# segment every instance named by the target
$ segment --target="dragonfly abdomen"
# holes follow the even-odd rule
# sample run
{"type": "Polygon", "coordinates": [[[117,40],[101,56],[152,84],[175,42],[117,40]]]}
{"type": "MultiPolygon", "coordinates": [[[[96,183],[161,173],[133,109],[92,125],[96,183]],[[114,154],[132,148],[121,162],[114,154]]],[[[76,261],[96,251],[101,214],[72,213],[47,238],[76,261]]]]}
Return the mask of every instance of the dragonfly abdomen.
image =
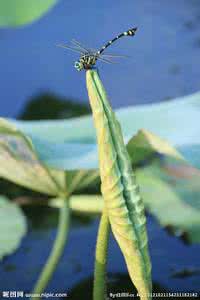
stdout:
{"type": "Polygon", "coordinates": [[[101,55],[103,51],[116,41],[122,37],[125,36],[134,36],[137,29],[136,26],[135,28],[129,29],[129,30],[122,33],[117,36],[111,40],[100,49],[97,53],[97,55],[101,55]]]}

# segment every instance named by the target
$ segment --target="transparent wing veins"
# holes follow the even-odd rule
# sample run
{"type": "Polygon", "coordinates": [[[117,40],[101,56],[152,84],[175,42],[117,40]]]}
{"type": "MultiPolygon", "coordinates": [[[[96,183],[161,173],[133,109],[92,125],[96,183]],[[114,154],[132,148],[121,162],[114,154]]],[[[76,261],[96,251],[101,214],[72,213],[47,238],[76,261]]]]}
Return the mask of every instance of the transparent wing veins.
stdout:
{"type": "Polygon", "coordinates": [[[57,44],[56,46],[79,53],[81,55],[86,55],[84,54],[92,55],[96,56],[97,60],[99,60],[106,63],[113,64],[117,63],[117,62],[112,60],[112,58],[130,58],[130,56],[114,54],[104,54],[104,53],[99,55],[97,54],[98,50],[91,48],[91,49],[86,47],[83,45],[78,41],[74,39],[72,39],[71,42],[72,46],[64,44],[57,44]]]}
{"type": "Polygon", "coordinates": [[[81,54],[85,54],[85,52],[84,52],[80,49],[67,45],[61,44],[57,44],[56,46],[66,49],[76,52],[80,53],[81,54]]]}
{"type": "MultiPolygon", "coordinates": [[[[88,52],[86,53],[91,53],[89,52],[93,53],[94,51],[93,50],[95,49],[90,49],[86,47],[76,40],[74,39],[72,39],[71,42],[73,45],[77,47],[83,51],[88,52]]],[[[95,51],[96,53],[96,50],[95,51]]]]}

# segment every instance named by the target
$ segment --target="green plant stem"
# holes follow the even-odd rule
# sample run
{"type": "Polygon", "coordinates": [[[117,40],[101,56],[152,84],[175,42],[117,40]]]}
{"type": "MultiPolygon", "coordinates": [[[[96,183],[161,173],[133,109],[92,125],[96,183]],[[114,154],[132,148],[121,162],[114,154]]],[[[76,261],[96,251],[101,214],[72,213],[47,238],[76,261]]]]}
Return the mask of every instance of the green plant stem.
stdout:
{"type": "Polygon", "coordinates": [[[107,213],[105,209],[104,208],[103,214],[102,214],[99,226],[98,234],[96,246],[95,266],[94,277],[94,278],[93,300],[102,300],[106,299],[106,270],[107,260],[108,244],[110,229],[109,221],[107,213]]]}
{"type": "MultiPolygon", "coordinates": [[[[69,226],[69,203],[68,199],[59,199],[62,200],[62,204],[59,210],[60,210],[59,215],[59,221],[57,234],[52,250],[48,259],[37,282],[33,292],[35,294],[40,294],[44,291],[54,272],[56,268],[60,258],[63,252],[67,237],[69,226]]],[[[37,300],[42,299],[38,296],[31,299],[37,300]]]]}

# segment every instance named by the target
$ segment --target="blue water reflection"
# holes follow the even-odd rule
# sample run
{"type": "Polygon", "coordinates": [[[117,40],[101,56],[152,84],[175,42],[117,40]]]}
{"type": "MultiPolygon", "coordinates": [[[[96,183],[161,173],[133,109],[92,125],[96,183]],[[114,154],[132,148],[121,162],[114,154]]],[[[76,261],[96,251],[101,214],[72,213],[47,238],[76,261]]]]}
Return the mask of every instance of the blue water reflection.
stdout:
{"type": "Polygon", "coordinates": [[[92,47],[98,47],[118,33],[126,29],[130,26],[137,25],[139,29],[134,39],[125,39],[113,46],[113,52],[129,55],[133,57],[116,65],[99,64],[99,69],[112,103],[114,107],[130,105],[152,101],[160,101],[164,99],[187,94],[199,90],[200,66],[199,54],[200,48],[199,30],[200,26],[200,8],[198,0],[190,1],[185,0],[168,2],[163,0],[153,1],[137,1],[127,0],[109,1],[105,0],[97,1],[90,0],[76,1],[60,1],[56,7],[40,20],[33,24],[19,29],[6,29],[0,30],[0,58],[1,96],[0,115],[13,117],[18,114],[30,96],[34,95],[46,90],[54,92],[60,95],[80,99],[80,101],[87,101],[84,73],[79,73],[73,68],[73,63],[77,56],[72,53],[56,47],[55,44],[61,42],[69,42],[73,37],[92,47]]]}

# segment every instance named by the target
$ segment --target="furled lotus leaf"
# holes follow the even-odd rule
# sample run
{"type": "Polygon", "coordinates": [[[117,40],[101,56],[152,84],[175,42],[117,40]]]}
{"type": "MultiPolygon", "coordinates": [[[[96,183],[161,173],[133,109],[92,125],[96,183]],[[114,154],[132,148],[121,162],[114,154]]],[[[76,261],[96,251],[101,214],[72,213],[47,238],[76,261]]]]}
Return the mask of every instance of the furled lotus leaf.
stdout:
{"type": "Polygon", "coordinates": [[[149,293],[151,292],[151,265],[148,250],[148,245],[146,227],[146,220],[144,212],[144,207],[132,168],[131,161],[125,146],[123,139],[120,125],[115,116],[111,108],[107,99],[106,93],[100,80],[97,72],[90,69],[87,73],[87,85],[90,102],[92,108],[97,135],[99,154],[99,163],[101,182],[101,188],[112,230],[124,256],[130,276],[140,295],[141,299],[150,299],[149,293]]]}

